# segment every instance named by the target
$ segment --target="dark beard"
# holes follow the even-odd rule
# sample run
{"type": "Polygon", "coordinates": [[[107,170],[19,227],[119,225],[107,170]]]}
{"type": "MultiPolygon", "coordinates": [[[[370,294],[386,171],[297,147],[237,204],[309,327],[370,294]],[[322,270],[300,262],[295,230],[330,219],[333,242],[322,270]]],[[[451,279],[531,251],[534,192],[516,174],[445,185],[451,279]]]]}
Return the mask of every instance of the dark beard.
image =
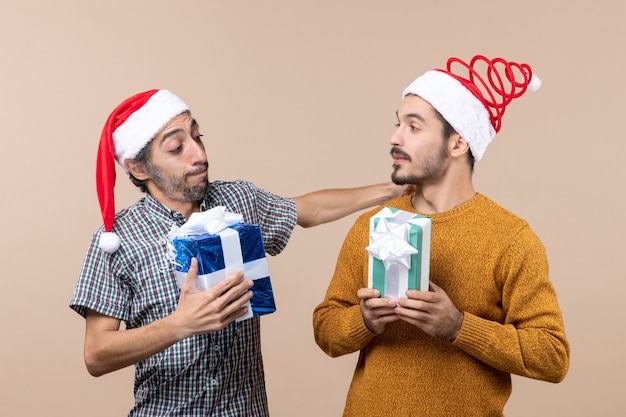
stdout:
{"type": "MultiPolygon", "coordinates": [[[[426,184],[435,183],[444,175],[445,171],[444,163],[448,155],[448,153],[445,141],[444,141],[434,162],[430,161],[422,160],[423,170],[422,177],[411,173],[400,176],[397,172],[401,166],[393,164],[393,170],[391,177],[392,182],[397,185],[412,185],[421,186],[426,184]]],[[[397,153],[406,157],[410,163],[413,159],[407,154],[400,150],[394,147],[391,151],[391,153],[397,153]]]]}
{"type": "MultiPolygon", "coordinates": [[[[409,175],[405,177],[398,177],[397,172],[401,165],[392,164],[393,171],[391,175],[391,179],[394,184],[399,185],[415,184],[415,181],[419,180],[415,175],[409,175]]],[[[403,157],[409,162],[413,161],[412,160],[411,156],[399,148],[395,146],[393,146],[390,151],[390,155],[398,154],[403,157]]]]}
{"type": "Polygon", "coordinates": [[[391,175],[391,179],[394,184],[399,185],[417,184],[417,183],[421,182],[421,179],[414,175],[407,175],[403,177],[397,175],[397,171],[399,167],[400,166],[394,165],[393,166],[394,170],[391,175]]]}
{"type": "Polygon", "coordinates": [[[208,187],[208,183],[205,185],[198,185],[190,187],[184,187],[183,192],[183,200],[187,202],[199,202],[203,200],[206,194],[208,187]]]}
{"type": "Polygon", "coordinates": [[[146,165],[146,169],[148,173],[152,178],[154,182],[166,195],[171,196],[180,190],[182,197],[182,201],[187,202],[201,202],[205,196],[209,185],[207,176],[207,185],[202,185],[188,186],[186,183],[186,176],[180,177],[171,176],[166,180],[163,174],[151,164],[148,162],[146,165]]]}

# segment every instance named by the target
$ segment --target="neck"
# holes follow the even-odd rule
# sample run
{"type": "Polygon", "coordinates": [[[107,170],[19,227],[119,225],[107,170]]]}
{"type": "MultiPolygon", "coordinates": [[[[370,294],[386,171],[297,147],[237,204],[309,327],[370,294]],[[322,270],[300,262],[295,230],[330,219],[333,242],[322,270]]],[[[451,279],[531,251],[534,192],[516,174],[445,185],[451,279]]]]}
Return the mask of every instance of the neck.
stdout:
{"type": "Polygon", "coordinates": [[[426,214],[433,214],[443,212],[454,209],[475,196],[476,192],[470,179],[456,178],[446,178],[435,184],[428,184],[415,187],[416,191],[412,199],[412,206],[418,212],[426,214]]]}

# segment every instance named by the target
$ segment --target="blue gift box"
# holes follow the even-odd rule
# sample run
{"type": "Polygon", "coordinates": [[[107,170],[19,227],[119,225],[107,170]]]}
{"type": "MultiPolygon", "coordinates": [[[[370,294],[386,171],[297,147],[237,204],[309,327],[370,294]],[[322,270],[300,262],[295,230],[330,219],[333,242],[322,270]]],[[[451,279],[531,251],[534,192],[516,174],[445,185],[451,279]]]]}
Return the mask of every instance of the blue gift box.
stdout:
{"type": "Polygon", "coordinates": [[[175,271],[178,284],[180,287],[186,278],[192,258],[198,258],[198,274],[197,285],[200,290],[208,289],[237,270],[243,270],[246,279],[252,279],[254,284],[252,289],[253,293],[248,314],[238,320],[273,313],[276,309],[260,227],[256,225],[238,223],[229,226],[217,234],[206,233],[173,238],[170,243],[173,247],[175,271]]]}

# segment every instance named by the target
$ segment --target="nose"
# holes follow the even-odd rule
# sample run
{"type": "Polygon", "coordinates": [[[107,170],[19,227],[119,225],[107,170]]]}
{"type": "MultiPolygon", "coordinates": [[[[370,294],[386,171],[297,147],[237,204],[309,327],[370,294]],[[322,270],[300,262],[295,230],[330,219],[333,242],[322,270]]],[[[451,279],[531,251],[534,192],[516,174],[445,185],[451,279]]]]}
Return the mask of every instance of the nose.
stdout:
{"type": "Polygon", "coordinates": [[[394,146],[400,146],[403,144],[403,140],[401,132],[401,128],[399,125],[394,132],[392,134],[389,140],[389,143],[394,146]]]}
{"type": "Polygon", "coordinates": [[[192,163],[193,165],[206,163],[207,157],[206,159],[206,154],[205,149],[203,144],[200,140],[196,140],[190,137],[189,140],[190,144],[189,149],[192,159],[192,163]]]}

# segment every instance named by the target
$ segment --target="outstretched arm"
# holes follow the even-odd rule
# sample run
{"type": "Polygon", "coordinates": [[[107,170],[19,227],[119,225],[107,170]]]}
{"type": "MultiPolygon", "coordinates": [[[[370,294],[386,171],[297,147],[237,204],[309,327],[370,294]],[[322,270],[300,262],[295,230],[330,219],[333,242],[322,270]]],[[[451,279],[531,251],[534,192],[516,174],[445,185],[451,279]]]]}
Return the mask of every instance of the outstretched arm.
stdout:
{"type": "Polygon", "coordinates": [[[360,210],[387,202],[403,195],[407,190],[406,186],[400,186],[389,182],[364,187],[341,189],[327,189],[309,193],[293,198],[297,206],[298,218],[297,223],[301,226],[307,228],[336,220],[360,210]]]}

